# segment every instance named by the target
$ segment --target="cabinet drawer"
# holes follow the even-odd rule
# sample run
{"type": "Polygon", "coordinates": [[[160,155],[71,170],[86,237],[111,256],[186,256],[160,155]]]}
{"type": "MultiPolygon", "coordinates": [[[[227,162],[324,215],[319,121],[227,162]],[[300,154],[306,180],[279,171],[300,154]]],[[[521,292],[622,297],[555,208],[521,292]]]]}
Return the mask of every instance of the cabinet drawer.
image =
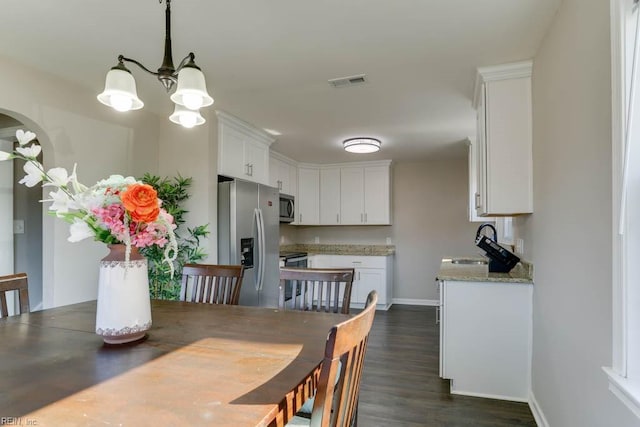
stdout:
{"type": "Polygon", "coordinates": [[[386,268],[386,261],[387,261],[385,256],[363,256],[341,255],[333,255],[333,262],[335,267],[364,268],[386,268]]]}

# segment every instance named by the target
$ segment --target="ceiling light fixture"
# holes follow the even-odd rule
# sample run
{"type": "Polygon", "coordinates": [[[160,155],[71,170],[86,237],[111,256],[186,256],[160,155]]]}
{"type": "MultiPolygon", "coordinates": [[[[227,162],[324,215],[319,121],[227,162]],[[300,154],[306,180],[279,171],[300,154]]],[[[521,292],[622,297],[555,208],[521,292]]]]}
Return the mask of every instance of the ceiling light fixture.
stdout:
{"type": "Polygon", "coordinates": [[[366,153],[371,153],[379,151],[381,144],[380,140],[374,138],[366,137],[359,137],[357,138],[351,138],[344,141],[343,144],[345,151],[353,153],[357,153],[361,154],[366,153]]]}
{"type": "Polygon", "coordinates": [[[169,93],[177,82],[176,91],[169,97],[176,105],[175,111],[170,117],[171,121],[187,127],[203,124],[205,120],[200,114],[199,109],[211,105],[214,101],[207,92],[204,75],[199,67],[194,63],[195,55],[191,52],[181,61],[176,69],[173,64],[171,40],[171,30],[170,23],[171,19],[170,0],[165,0],[166,4],[165,19],[165,40],[163,61],[157,72],[153,72],[136,60],[119,55],[117,64],[107,73],[104,91],[96,97],[100,102],[121,112],[143,108],[144,103],[137,96],[136,85],[133,75],[124,65],[125,61],[136,65],[148,73],[156,76],[169,93]]]}

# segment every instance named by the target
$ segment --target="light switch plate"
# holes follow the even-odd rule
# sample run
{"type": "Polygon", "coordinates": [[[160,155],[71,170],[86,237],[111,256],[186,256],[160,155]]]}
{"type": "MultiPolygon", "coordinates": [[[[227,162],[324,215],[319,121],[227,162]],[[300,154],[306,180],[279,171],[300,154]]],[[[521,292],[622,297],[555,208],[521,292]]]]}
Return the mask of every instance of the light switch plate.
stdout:
{"type": "Polygon", "coordinates": [[[24,234],[25,230],[24,220],[14,220],[13,223],[13,233],[16,234],[24,234]]]}

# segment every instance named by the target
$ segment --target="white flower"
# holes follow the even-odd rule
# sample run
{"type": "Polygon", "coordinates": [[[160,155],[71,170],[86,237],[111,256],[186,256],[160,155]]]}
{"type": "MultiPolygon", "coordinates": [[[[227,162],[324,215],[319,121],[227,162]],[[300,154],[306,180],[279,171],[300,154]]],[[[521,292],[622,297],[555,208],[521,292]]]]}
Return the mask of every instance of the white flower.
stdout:
{"type": "Polygon", "coordinates": [[[30,147],[18,147],[17,146],[16,151],[21,154],[25,157],[30,158],[34,158],[34,159],[40,154],[41,150],[41,146],[37,144],[33,143],[30,147]]]}
{"type": "Polygon", "coordinates": [[[78,218],[74,218],[74,222],[70,226],[70,235],[67,240],[70,242],[75,243],[90,237],[94,237],[94,233],[87,223],[78,218]]]}
{"type": "Polygon", "coordinates": [[[57,187],[61,187],[66,186],[69,181],[68,173],[65,168],[57,167],[58,168],[53,168],[48,171],[47,174],[49,178],[50,182],[43,184],[43,186],[48,186],[53,185],[57,187]]]}
{"type": "Polygon", "coordinates": [[[69,177],[69,181],[72,185],[73,189],[76,194],[78,193],[85,192],[88,188],[77,180],[77,174],[76,172],[77,164],[74,164],[73,170],[71,176],[69,177]]]}
{"type": "Polygon", "coordinates": [[[59,189],[55,192],[49,192],[51,199],[43,200],[47,202],[52,202],[49,208],[50,211],[55,211],[58,217],[62,217],[71,209],[76,209],[77,205],[74,200],[70,198],[68,194],[62,189],[59,189]]]}
{"type": "Polygon", "coordinates": [[[118,187],[127,186],[136,183],[137,181],[135,178],[130,176],[125,178],[121,175],[111,175],[108,179],[100,180],[96,185],[96,187],[118,187]]]}
{"type": "Polygon", "coordinates": [[[24,184],[28,187],[32,187],[39,183],[43,179],[44,175],[41,164],[37,162],[31,161],[27,161],[23,168],[27,175],[19,181],[20,184],[24,184]]]}
{"type": "Polygon", "coordinates": [[[16,137],[18,140],[20,146],[24,146],[36,137],[36,134],[32,132],[28,131],[24,131],[20,129],[16,131],[16,137]]]}
{"type": "Polygon", "coordinates": [[[13,154],[12,153],[8,153],[6,152],[0,151],[0,161],[8,160],[9,159],[13,158],[13,154]]]}

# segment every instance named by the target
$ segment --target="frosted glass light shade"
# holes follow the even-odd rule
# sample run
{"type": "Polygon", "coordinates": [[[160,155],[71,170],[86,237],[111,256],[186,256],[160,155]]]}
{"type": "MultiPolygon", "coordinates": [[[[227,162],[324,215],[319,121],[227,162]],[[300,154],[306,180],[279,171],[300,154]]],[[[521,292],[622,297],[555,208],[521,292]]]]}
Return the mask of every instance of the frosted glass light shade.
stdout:
{"type": "Polygon", "coordinates": [[[142,108],[144,104],[137,96],[136,85],[134,77],[128,70],[114,67],[107,73],[104,91],[97,96],[99,102],[120,111],[136,110],[142,108]]]}
{"type": "Polygon", "coordinates": [[[376,152],[380,150],[381,143],[379,140],[372,138],[353,138],[343,141],[343,147],[347,152],[363,154],[376,152]]]}
{"type": "Polygon", "coordinates": [[[205,120],[202,116],[198,110],[192,110],[178,104],[176,104],[173,114],[169,117],[170,121],[181,125],[186,128],[191,128],[195,126],[201,125],[205,123],[205,120]]]}
{"type": "Polygon", "coordinates": [[[179,71],[178,76],[177,88],[174,94],[171,95],[171,100],[178,105],[184,106],[192,110],[196,110],[213,104],[214,100],[207,92],[204,75],[198,67],[186,66],[179,71]]]}

